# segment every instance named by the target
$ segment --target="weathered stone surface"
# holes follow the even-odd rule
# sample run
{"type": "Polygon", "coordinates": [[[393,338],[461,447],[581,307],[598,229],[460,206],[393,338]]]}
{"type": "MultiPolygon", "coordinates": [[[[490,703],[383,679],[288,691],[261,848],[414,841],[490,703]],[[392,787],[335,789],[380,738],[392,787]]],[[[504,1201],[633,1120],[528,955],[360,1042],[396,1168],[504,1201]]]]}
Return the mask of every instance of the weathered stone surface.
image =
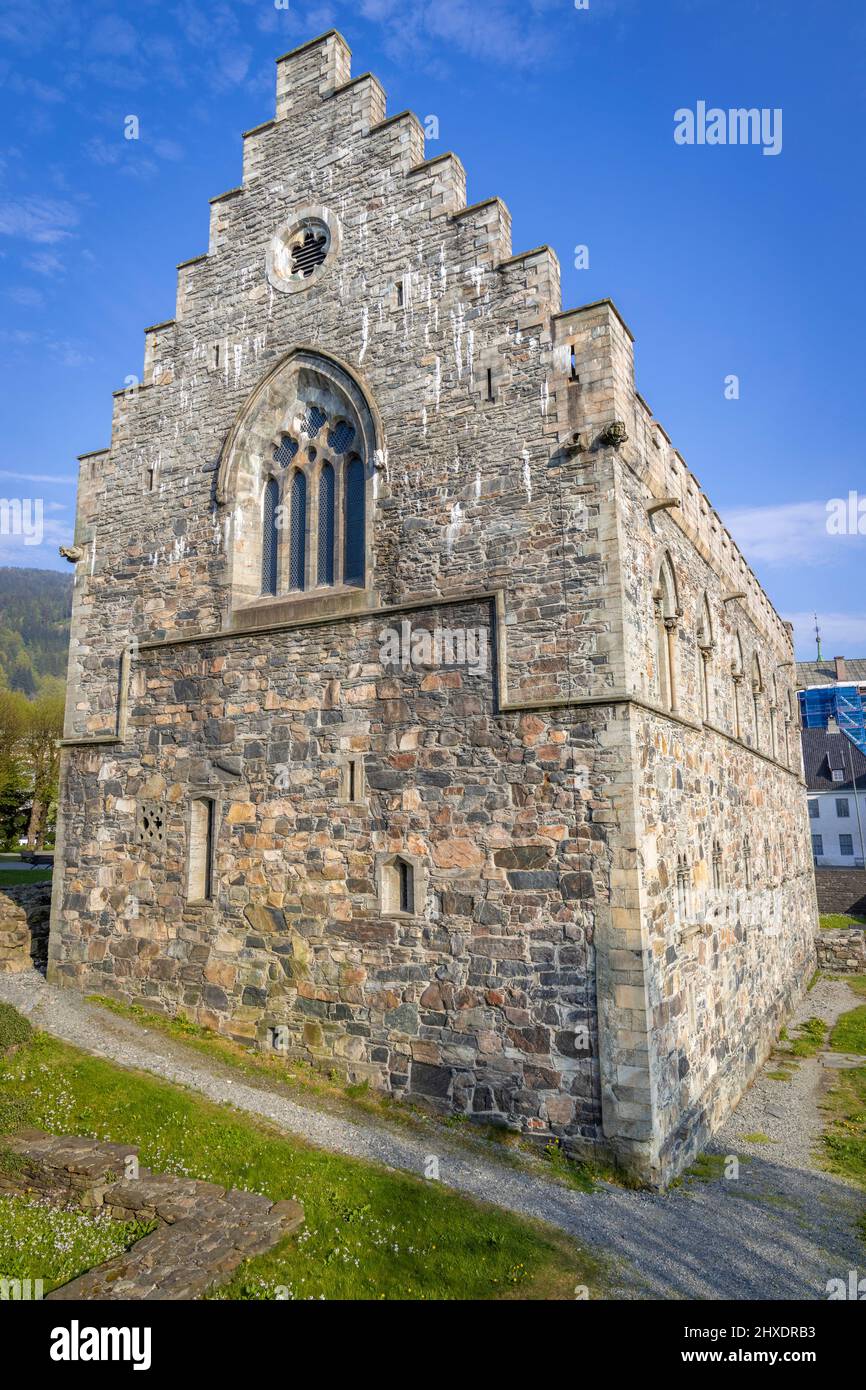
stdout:
{"type": "Polygon", "coordinates": [[[44,969],[47,960],[51,897],[51,883],[17,884],[4,885],[0,874],[0,973],[16,973],[27,969],[34,965],[44,969]]]}
{"type": "Polygon", "coordinates": [[[816,933],[815,939],[818,967],[833,973],[866,973],[866,927],[857,927],[850,929],[837,929],[823,930],[816,933]]]}
{"type": "Polygon", "coordinates": [[[157,1222],[157,1228],[128,1250],[46,1295],[51,1300],[164,1300],[194,1299],[229,1279],[239,1264],[252,1256],[266,1251],[304,1224],[304,1208],[295,1200],[272,1201],[260,1194],[233,1189],[228,1191],[211,1183],[152,1172],[137,1165],[137,1147],[27,1130],[0,1137],[0,1142],[24,1159],[24,1170],[0,1179],[0,1190],[41,1193],[50,1199],[108,1211],[113,1219],[157,1222]]]}

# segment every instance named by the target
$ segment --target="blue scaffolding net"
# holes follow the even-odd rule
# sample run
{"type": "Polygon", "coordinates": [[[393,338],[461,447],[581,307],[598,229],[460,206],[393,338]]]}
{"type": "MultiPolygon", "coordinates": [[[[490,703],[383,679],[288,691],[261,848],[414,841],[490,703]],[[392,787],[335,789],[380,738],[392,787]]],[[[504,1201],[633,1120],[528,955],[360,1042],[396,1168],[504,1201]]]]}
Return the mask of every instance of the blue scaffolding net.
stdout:
{"type": "Polygon", "coordinates": [[[809,728],[827,728],[830,717],[835,719],[841,732],[845,733],[866,757],[866,713],[863,702],[855,685],[834,685],[801,691],[799,695],[803,727],[809,728]]]}

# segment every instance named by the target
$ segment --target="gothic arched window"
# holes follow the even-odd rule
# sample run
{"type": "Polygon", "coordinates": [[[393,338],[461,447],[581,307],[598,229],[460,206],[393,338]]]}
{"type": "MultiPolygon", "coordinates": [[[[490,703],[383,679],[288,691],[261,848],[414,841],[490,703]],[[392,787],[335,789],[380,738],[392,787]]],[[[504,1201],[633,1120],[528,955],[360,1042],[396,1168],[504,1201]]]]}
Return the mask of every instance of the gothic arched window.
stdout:
{"type": "Polygon", "coordinates": [[[274,479],[270,479],[264,488],[262,530],[262,562],[261,591],[263,595],[276,595],[278,579],[278,529],[279,483],[274,479]]]}
{"type": "Polygon", "coordinates": [[[365,577],[365,486],[364,467],[361,459],[355,456],[350,459],[346,468],[344,524],[344,568],[343,579],[346,584],[363,585],[365,577]]]}
{"type": "Polygon", "coordinates": [[[675,576],[670,556],[665,553],[659,568],[653,596],[655,608],[656,658],[658,693],[662,706],[673,713],[678,705],[676,662],[676,635],[679,613],[675,576]]]}
{"type": "Polygon", "coordinates": [[[740,700],[740,688],[744,675],[744,667],[742,645],[738,631],[734,635],[733,652],[731,664],[731,671],[733,686],[734,719],[733,720],[735,737],[739,739],[742,737],[742,722],[740,700]]]}
{"type": "Polygon", "coordinates": [[[272,595],[307,601],[318,590],[327,592],[336,613],[357,604],[357,589],[370,585],[371,525],[373,519],[375,464],[383,445],[375,411],[355,377],[334,358],[307,348],[292,349],[259,383],[232,428],[223,450],[217,482],[217,503],[227,508],[229,577],[234,611],[272,595]]]}
{"type": "Polygon", "coordinates": [[[291,493],[290,522],[289,584],[290,590],[305,590],[306,555],[306,509],[307,487],[306,478],[303,472],[296,470],[292,478],[291,493]]]}
{"type": "Polygon", "coordinates": [[[700,623],[697,636],[698,649],[699,685],[701,700],[701,718],[709,722],[712,712],[711,684],[712,664],[714,645],[712,622],[707,595],[704,594],[701,606],[700,623]]]}
{"type": "Polygon", "coordinates": [[[752,675],[752,688],[754,735],[754,745],[757,750],[761,748],[761,702],[764,689],[760,663],[756,653],[753,660],[752,675]]]}
{"type": "Polygon", "coordinates": [[[335,478],[333,466],[327,462],[322,467],[319,482],[318,536],[318,585],[334,585],[335,561],[334,549],[335,545],[335,478]]]}

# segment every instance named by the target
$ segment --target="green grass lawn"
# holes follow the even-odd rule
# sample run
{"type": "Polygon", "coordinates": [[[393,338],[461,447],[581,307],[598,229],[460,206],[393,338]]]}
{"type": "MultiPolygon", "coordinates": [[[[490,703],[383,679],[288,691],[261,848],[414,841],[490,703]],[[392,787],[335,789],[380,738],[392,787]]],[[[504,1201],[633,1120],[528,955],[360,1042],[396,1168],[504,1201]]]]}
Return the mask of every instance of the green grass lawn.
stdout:
{"type": "Polygon", "coordinates": [[[153,1227],[147,1223],[111,1221],[102,1213],[55,1207],[42,1200],[13,1196],[0,1196],[0,1279],[43,1280],[43,1294],[121,1253],[153,1227]]]}
{"type": "MultiPolygon", "coordinates": [[[[30,1124],[58,1134],[76,1134],[139,1145],[141,1162],[151,1168],[261,1192],[276,1200],[295,1197],[305,1205],[306,1221],[300,1236],[245,1264],[220,1296],[232,1298],[421,1299],[573,1298],[576,1285],[587,1286],[593,1296],[603,1296],[606,1280],[602,1265],[556,1231],[462,1198],[442,1186],[314,1149],[226,1106],[218,1106],[177,1087],[94,1058],[38,1032],[0,1060],[0,1129],[30,1124]]],[[[0,1245],[0,1273],[7,1256],[0,1245]]]]}
{"type": "Polygon", "coordinates": [[[17,884],[49,882],[53,876],[50,868],[41,867],[33,869],[22,868],[18,869],[0,869],[0,888],[17,884]]]}
{"type": "Polygon", "coordinates": [[[866,925],[866,918],[844,914],[822,914],[818,917],[821,930],[829,930],[842,929],[866,925]]]}
{"type": "MultiPolygon", "coordinates": [[[[866,1065],[851,1070],[839,1072],[826,1098],[828,1122],[824,1137],[827,1167],[866,1188],[866,1065]]],[[[866,1004],[840,1016],[831,1032],[830,1047],[832,1051],[866,1055],[866,1004]]],[[[866,998],[866,976],[843,977],[856,994],[866,998]]],[[[864,1236],[866,1236],[866,1217],[864,1217],[864,1236]]]]}

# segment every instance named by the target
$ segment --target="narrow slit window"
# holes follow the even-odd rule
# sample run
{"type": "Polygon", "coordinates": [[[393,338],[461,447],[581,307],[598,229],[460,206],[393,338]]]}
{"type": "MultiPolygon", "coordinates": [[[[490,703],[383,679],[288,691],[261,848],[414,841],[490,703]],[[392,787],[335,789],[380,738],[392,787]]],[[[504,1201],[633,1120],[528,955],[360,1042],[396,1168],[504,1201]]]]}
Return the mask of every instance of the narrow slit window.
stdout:
{"type": "Polygon", "coordinates": [[[578,381],[576,352],[574,345],[571,345],[570,350],[570,372],[571,380],[578,381]]]}
{"type": "Polygon", "coordinates": [[[327,462],[323,467],[320,477],[319,486],[318,547],[318,585],[334,585],[335,489],[335,479],[333,467],[327,462]]]}
{"type": "Polygon", "coordinates": [[[349,460],[345,475],[344,563],[343,570],[343,579],[346,584],[361,586],[365,583],[365,489],[364,466],[361,459],[356,456],[349,460]]]}
{"type": "Polygon", "coordinates": [[[412,911],[412,868],[408,862],[401,860],[397,864],[399,900],[399,912],[409,913],[412,911]]]}
{"type": "Polygon", "coordinates": [[[188,890],[189,901],[202,902],[210,900],[213,895],[213,863],[215,804],[210,798],[200,798],[192,801],[190,815],[188,890]]]}
{"type": "Polygon", "coordinates": [[[398,308],[404,307],[404,286],[402,281],[398,281],[396,287],[396,303],[398,308]]]}
{"type": "Polygon", "coordinates": [[[493,373],[491,368],[487,368],[487,400],[492,401],[495,399],[493,391],[493,373]]]}
{"type": "Polygon", "coordinates": [[[261,591],[263,595],[277,595],[278,540],[277,520],[279,501],[279,486],[275,479],[270,479],[266,485],[263,502],[262,569],[261,591]]]}
{"type": "Polygon", "coordinates": [[[291,496],[289,587],[293,590],[305,590],[306,557],[306,477],[302,472],[296,471],[292,481],[291,496]]]}

